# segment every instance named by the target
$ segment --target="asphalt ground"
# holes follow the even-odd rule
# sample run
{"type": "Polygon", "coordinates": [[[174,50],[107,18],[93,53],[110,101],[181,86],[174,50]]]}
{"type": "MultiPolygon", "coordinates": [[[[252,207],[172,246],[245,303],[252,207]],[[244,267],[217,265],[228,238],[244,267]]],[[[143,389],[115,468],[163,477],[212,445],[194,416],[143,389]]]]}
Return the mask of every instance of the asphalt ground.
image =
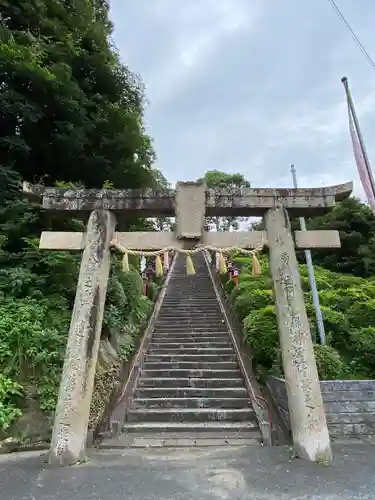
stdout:
{"type": "Polygon", "coordinates": [[[194,500],[264,500],[334,500],[362,500],[375,499],[375,447],[371,442],[358,440],[333,444],[334,460],[330,465],[316,464],[295,458],[289,447],[255,447],[180,450],[154,449],[92,450],[86,462],[72,467],[52,468],[45,463],[45,454],[41,452],[29,452],[0,456],[0,500],[194,500]]]}

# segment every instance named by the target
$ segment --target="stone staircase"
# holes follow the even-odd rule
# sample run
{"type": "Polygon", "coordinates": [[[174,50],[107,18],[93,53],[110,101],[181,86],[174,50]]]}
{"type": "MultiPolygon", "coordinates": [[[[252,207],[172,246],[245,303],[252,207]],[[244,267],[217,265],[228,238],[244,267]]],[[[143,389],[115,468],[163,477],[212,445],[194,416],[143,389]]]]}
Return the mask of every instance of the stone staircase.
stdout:
{"type": "Polygon", "coordinates": [[[193,258],[197,275],[186,276],[185,257],[178,255],[142,366],[131,401],[126,411],[126,418],[118,444],[129,446],[163,446],[167,447],[190,446],[254,445],[261,442],[261,435],[255,413],[244,382],[213,286],[204,256],[199,254],[193,258]]]}

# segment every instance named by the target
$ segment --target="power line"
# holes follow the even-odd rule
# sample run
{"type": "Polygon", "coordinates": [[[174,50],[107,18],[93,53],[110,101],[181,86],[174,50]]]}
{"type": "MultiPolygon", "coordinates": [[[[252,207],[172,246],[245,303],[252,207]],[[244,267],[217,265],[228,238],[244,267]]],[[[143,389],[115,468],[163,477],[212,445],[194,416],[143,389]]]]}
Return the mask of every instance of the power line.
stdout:
{"type": "Polygon", "coordinates": [[[375,71],[375,63],[374,61],[360,40],[339,8],[336,3],[335,0],[328,0],[331,5],[344,24],[347,29],[358,46],[367,60],[374,71],[375,71]]]}

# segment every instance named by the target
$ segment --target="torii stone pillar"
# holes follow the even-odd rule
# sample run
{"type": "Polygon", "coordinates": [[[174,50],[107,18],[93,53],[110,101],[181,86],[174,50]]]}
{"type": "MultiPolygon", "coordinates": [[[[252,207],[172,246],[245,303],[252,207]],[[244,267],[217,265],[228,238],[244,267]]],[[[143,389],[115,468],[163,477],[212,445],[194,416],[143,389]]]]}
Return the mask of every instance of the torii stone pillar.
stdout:
{"type": "Polygon", "coordinates": [[[90,409],[102,324],[110,265],[110,245],[115,229],[115,215],[107,210],[94,210],[90,214],[85,237],[86,241],[81,263],[79,277],[67,344],[66,352],[54,422],[49,458],[49,463],[63,465],[73,464],[85,457],[87,434],[90,409]]]}
{"type": "Polygon", "coordinates": [[[328,430],[311,336],[298,267],[288,213],[282,204],[272,209],[267,211],[264,218],[268,237],[270,270],[272,275],[275,293],[276,309],[284,372],[288,399],[289,413],[294,446],[300,457],[315,461],[330,461],[332,457],[328,430]]]}

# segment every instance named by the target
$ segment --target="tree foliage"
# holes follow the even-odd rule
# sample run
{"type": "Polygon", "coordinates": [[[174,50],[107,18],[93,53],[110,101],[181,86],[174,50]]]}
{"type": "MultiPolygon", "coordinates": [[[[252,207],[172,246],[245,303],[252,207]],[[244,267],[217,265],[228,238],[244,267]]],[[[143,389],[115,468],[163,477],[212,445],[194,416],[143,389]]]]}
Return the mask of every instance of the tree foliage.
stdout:
{"type": "Polygon", "coordinates": [[[5,167],[14,169],[30,182],[41,181],[51,185],[56,181],[82,182],[89,187],[101,187],[108,179],[117,186],[142,187],[149,179],[153,154],[150,138],[144,133],[142,121],[144,99],[140,80],[119,62],[119,58],[110,41],[112,26],[108,19],[108,4],[104,1],[77,0],[66,4],[56,0],[35,1],[17,0],[1,0],[2,21],[0,27],[0,74],[2,90],[0,94],[0,163],[5,167]]]}
{"type": "MultiPolygon", "coordinates": [[[[369,207],[356,198],[353,197],[337,203],[333,210],[322,216],[318,216],[306,219],[307,229],[339,230],[341,247],[333,251],[329,249],[314,249],[313,256],[314,263],[337,273],[344,273],[361,277],[370,277],[375,275],[375,219],[369,207]]],[[[264,230],[264,222],[260,221],[252,224],[251,230],[264,230]]],[[[295,218],[290,221],[293,230],[300,230],[299,219],[295,218]]],[[[300,262],[304,262],[304,252],[300,251],[297,255],[300,262]]]]}
{"type": "MultiPolygon", "coordinates": [[[[153,168],[151,172],[152,178],[151,187],[155,190],[163,192],[171,189],[171,184],[162,173],[159,169],[153,168]]],[[[171,217],[160,216],[151,219],[151,223],[154,230],[159,231],[171,231],[174,223],[171,217]]]]}
{"type": "MultiPolygon", "coordinates": [[[[108,18],[108,3],[104,0],[79,0],[64,2],[57,0],[0,0],[1,11],[0,28],[0,340],[0,435],[20,416],[31,393],[41,409],[48,412],[54,409],[77,282],[80,256],[74,253],[39,251],[39,238],[42,230],[84,230],[84,222],[68,217],[64,220],[42,210],[40,206],[24,198],[21,191],[22,181],[39,182],[49,185],[76,185],[99,188],[108,184],[115,187],[138,188],[150,187],[154,181],[152,166],[154,155],[151,140],[145,132],[143,122],[144,93],[141,80],[122,64],[111,40],[112,25],[108,18]]],[[[143,294],[142,281],[135,266],[125,276],[117,259],[114,255],[105,310],[102,337],[126,358],[134,347],[134,339],[153,305],[143,294]]],[[[149,230],[153,226],[145,220],[133,219],[128,221],[128,230],[149,230]]]]}
{"type": "MultiPolygon", "coordinates": [[[[240,188],[249,188],[250,184],[241,173],[235,173],[231,174],[216,170],[211,170],[206,172],[203,178],[198,179],[198,181],[204,181],[208,188],[227,188],[231,189],[240,188]]],[[[232,229],[239,229],[239,222],[243,219],[239,217],[228,216],[226,217],[207,217],[206,222],[217,231],[228,231],[232,229]]]]}
{"type": "Polygon", "coordinates": [[[351,274],[358,276],[367,277],[375,275],[375,218],[368,206],[362,203],[357,198],[350,198],[337,204],[332,211],[321,217],[310,218],[307,222],[308,229],[336,229],[340,232],[341,247],[333,251],[329,249],[324,249],[314,250],[314,263],[322,266],[332,271],[351,274]]]}
{"type": "MultiPolygon", "coordinates": [[[[319,345],[311,294],[308,288],[307,269],[305,265],[300,265],[300,272],[313,341],[320,379],[352,379],[375,378],[375,336],[373,327],[375,320],[375,287],[373,282],[359,277],[339,274],[315,265],[315,273],[318,286],[326,334],[327,343],[323,346],[319,345]]],[[[257,368],[262,375],[265,369],[268,373],[283,374],[278,333],[272,288],[267,262],[263,256],[262,262],[263,276],[259,278],[252,278],[249,259],[239,257],[234,259],[242,269],[238,288],[231,289],[230,282],[223,282],[235,311],[243,323],[245,340],[251,348],[257,368]]]]}

